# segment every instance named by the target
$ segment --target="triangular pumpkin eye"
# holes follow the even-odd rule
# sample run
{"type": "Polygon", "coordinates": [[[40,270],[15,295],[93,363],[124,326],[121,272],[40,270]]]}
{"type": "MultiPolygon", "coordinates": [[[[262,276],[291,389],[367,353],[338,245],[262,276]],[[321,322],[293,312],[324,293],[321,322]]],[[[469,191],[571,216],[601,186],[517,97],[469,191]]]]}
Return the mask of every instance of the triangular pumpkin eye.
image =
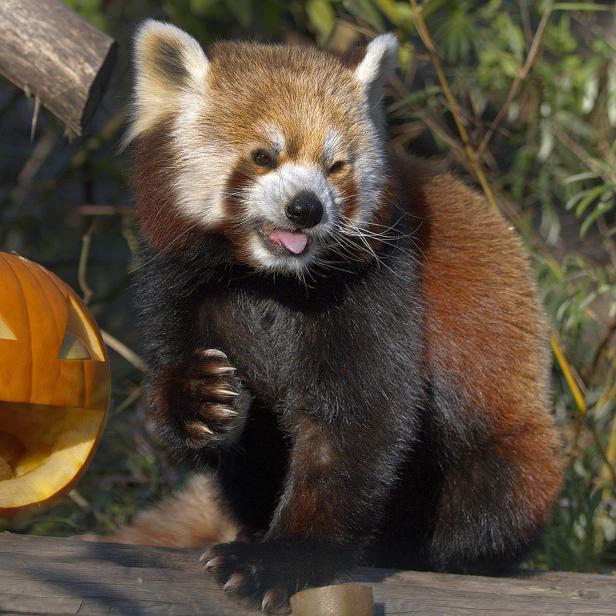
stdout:
{"type": "Polygon", "coordinates": [[[67,360],[90,359],[104,361],[104,355],[98,339],[80,305],[71,297],[68,304],[68,311],[66,329],[58,358],[67,360]]]}
{"type": "Polygon", "coordinates": [[[16,340],[16,337],[4,319],[0,315],[0,339],[16,340]]]}
{"type": "Polygon", "coordinates": [[[65,335],[59,355],[61,359],[71,360],[84,359],[92,359],[92,357],[83,341],[78,338],[69,332],[68,331],[65,335]]]}

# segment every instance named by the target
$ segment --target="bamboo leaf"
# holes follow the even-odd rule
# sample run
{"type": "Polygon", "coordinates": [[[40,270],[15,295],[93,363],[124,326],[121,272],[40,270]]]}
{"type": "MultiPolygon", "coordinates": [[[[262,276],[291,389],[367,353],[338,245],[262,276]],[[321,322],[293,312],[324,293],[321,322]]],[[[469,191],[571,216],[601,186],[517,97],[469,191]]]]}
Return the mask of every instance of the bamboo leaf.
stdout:
{"type": "MultiPolygon", "coordinates": [[[[566,202],[565,207],[567,210],[571,210],[581,202],[585,202],[584,208],[594,200],[598,198],[604,189],[604,185],[598,186],[581,191],[572,197],[566,202]]],[[[578,213],[576,209],[576,213],[579,217],[583,211],[578,213]]]]}
{"type": "Polygon", "coordinates": [[[614,10],[613,6],[595,3],[577,2],[557,2],[550,7],[554,11],[580,11],[603,12],[613,12],[614,10]]]}
{"type": "Polygon", "coordinates": [[[411,8],[408,2],[397,2],[393,0],[375,0],[375,3],[378,8],[385,16],[389,20],[397,27],[405,29],[410,29],[415,26],[411,8]]]}
{"type": "Polygon", "coordinates": [[[345,0],[343,3],[344,8],[354,15],[364,20],[379,32],[383,32],[385,29],[385,24],[381,15],[370,0],[345,0]]]}
{"type": "Polygon", "coordinates": [[[335,25],[336,15],[333,6],[329,0],[309,0],[306,5],[306,12],[310,21],[317,33],[321,43],[325,42],[332,32],[335,25]]]}
{"type": "Polygon", "coordinates": [[[580,181],[590,179],[594,179],[598,177],[596,173],[591,171],[587,171],[573,175],[568,177],[564,180],[564,184],[566,185],[580,181]]]}
{"type": "Polygon", "coordinates": [[[584,221],[581,226],[580,231],[580,237],[583,238],[585,237],[588,230],[593,223],[602,215],[606,213],[612,209],[614,205],[614,199],[602,202],[601,201],[598,205],[588,217],[584,221]]]}

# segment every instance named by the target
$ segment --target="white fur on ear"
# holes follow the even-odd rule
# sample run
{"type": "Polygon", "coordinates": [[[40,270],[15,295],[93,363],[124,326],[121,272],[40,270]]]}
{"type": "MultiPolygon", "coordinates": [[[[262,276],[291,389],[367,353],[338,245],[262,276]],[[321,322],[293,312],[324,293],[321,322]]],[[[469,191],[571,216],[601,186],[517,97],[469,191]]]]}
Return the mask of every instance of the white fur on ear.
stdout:
{"type": "Polygon", "coordinates": [[[184,31],[170,24],[154,20],[148,19],[139,28],[135,37],[134,48],[135,83],[134,90],[132,124],[124,141],[124,145],[153,126],[161,116],[178,109],[182,93],[187,91],[204,92],[209,62],[202,48],[196,40],[184,31]]]}
{"type": "Polygon", "coordinates": [[[375,37],[369,44],[364,57],[355,70],[355,76],[365,89],[371,107],[377,104],[382,96],[384,87],[394,71],[397,62],[398,42],[395,36],[391,32],[375,37]]]}

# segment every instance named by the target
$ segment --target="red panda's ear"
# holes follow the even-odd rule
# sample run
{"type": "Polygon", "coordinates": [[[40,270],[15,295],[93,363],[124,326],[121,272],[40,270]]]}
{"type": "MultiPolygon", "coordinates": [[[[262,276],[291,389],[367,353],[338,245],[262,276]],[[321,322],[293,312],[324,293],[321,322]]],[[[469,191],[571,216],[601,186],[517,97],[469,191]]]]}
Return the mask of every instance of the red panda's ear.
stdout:
{"type": "Polygon", "coordinates": [[[135,80],[133,104],[133,122],[124,142],[128,142],[157,123],[161,117],[179,108],[182,93],[188,91],[203,92],[209,63],[204,51],[197,41],[184,31],[170,24],[149,19],[138,28],[134,44],[134,76],[135,80]]]}
{"type": "Polygon", "coordinates": [[[398,42],[394,34],[388,33],[377,36],[369,43],[364,56],[355,69],[355,76],[362,85],[367,96],[371,107],[377,105],[383,94],[384,87],[393,73],[397,62],[398,42]]]}

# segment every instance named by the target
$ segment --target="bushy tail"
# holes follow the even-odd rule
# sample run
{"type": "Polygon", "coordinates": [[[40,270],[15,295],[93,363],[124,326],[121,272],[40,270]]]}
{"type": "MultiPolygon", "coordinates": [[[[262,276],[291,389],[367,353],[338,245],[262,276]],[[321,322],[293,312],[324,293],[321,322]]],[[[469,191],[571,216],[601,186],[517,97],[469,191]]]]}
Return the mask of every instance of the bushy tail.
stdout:
{"type": "Polygon", "coordinates": [[[130,523],[109,536],[95,538],[99,540],[120,543],[179,548],[199,548],[223,542],[233,541],[237,536],[240,529],[238,524],[229,513],[214,479],[206,475],[199,474],[192,477],[183,489],[171,495],[150,509],[138,513],[130,523]]]}

